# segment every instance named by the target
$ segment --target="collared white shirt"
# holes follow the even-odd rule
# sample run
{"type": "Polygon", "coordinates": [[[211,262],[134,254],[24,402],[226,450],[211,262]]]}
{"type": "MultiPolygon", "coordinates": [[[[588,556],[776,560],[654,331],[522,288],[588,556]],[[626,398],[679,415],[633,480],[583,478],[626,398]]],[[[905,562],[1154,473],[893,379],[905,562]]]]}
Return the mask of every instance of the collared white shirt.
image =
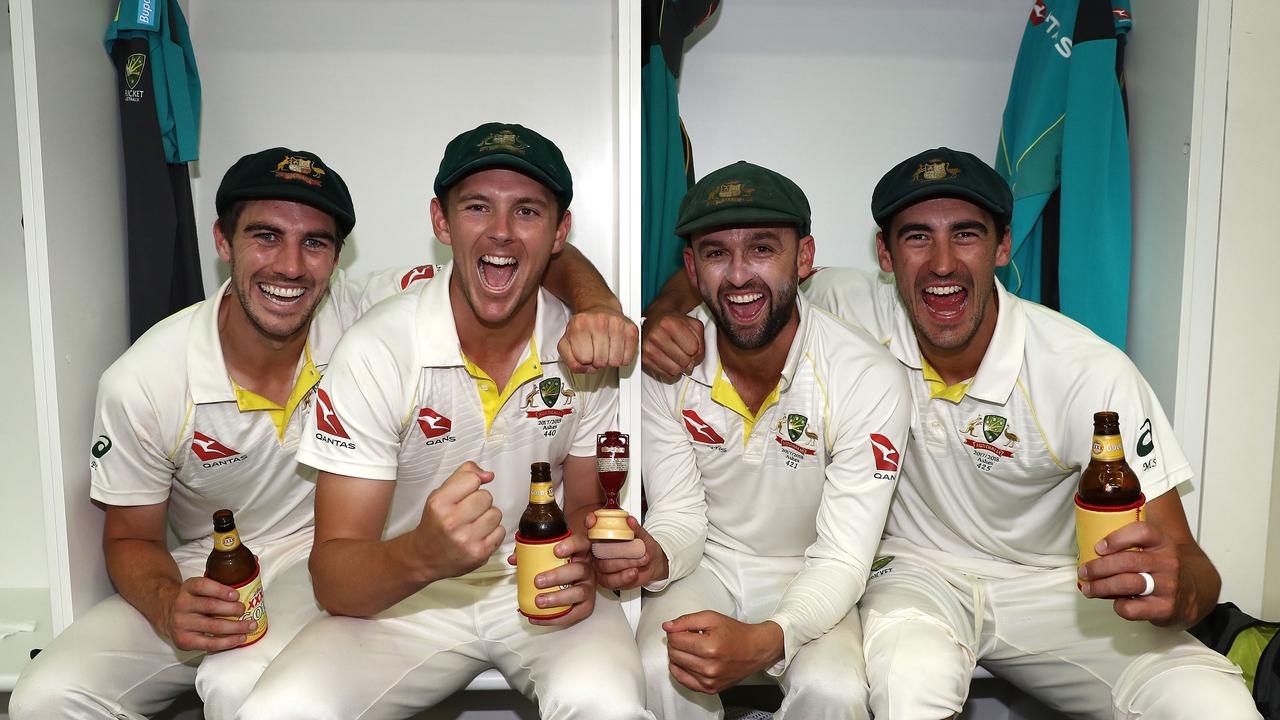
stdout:
{"type": "Polygon", "coordinates": [[[909,372],[916,413],[911,429],[912,439],[886,529],[886,553],[898,539],[919,547],[996,563],[983,564],[985,571],[1016,575],[1030,568],[1057,568],[1076,564],[1073,498],[1081,471],[1090,460],[1094,412],[1105,410],[1118,411],[1127,460],[1138,476],[1148,501],[1192,478],[1192,471],[1152,390],[1126,355],[1077,323],[1043,306],[1012,296],[997,281],[998,317],[991,343],[973,379],[941,392],[924,377],[926,368],[909,317],[891,280],[854,270],[827,267],[805,284],[805,294],[815,303],[866,329],[882,341],[909,372]]]}
{"type": "Polygon", "coordinates": [[[560,362],[557,345],[570,316],[565,306],[541,289],[531,347],[527,347],[511,380],[513,391],[498,404],[491,401],[488,414],[481,395],[498,393],[470,371],[459,344],[449,293],[451,265],[435,278],[379,304],[349,330],[337,349],[308,413],[298,461],[335,474],[397,482],[383,537],[392,538],[414,529],[420,520],[427,496],[465,461],[471,460],[497,476],[488,486],[507,532],[504,542],[475,576],[508,574],[515,571],[504,560],[514,548],[514,533],[528,498],[531,462],[549,461],[558,502],[563,502],[561,465],[568,455],[594,457],[596,435],[614,427],[618,405],[615,373],[573,374],[560,362]]]}
{"type": "MultiPolygon", "coordinates": [[[[122,506],[148,505],[168,501],[168,518],[177,537],[185,542],[211,535],[213,511],[226,507],[234,511],[238,529],[246,544],[283,537],[313,524],[314,471],[294,461],[303,413],[291,413],[282,432],[266,411],[241,411],[236,397],[242,392],[228,376],[218,332],[218,310],[222,302],[238,302],[229,294],[229,280],[210,298],[170,316],[153,327],[105,371],[99,383],[93,445],[90,458],[91,498],[107,504],[122,506]]],[[[342,333],[374,299],[391,291],[392,281],[350,283],[339,271],[331,280],[328,294],[313,316],[305,351],[298,361],[298,373],[306,371],[308,355],[316,373],[299,379],[305,390],[317,381],[342,333]]]]}
{"type": "MultiPolygon", "coordinates": [[[[829,630],[848,613],[863,592],[894,487],[910,421],[909,395],[901,368],[872,338],[800,299],[800,323],[774,394],[766,398],[753,419],[720,364],[715,322],[703,306],[690,314],[705,323],[705,358],[692,374],[671,385],[643,378],[643,479],[649,506],[644,525],[669,557],[669,579],[649,586],[654,591],[689,574],[703,561],[731,587],[740,587],[757,561],[788,567],[777,587],[764,588],[762,578],[746,578],[745,586],[760,585],[761,596],[779,600],[763,613],[784,629],[785,658],[775,671],[785,668],[801,645],[829,630]]],[[[740,599],[749,608],[755,598],[740,599]]]]}

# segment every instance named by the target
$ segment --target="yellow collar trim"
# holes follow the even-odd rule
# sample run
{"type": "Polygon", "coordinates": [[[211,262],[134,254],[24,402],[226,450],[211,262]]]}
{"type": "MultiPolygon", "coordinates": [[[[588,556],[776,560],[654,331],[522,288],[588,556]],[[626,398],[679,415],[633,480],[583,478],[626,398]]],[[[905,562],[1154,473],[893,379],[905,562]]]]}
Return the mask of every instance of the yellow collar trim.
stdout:
{"type": "Polygon", "coordinates": [[[958,404],[965,396],[972,380],[964,381],[948,386],[937,372],[922,355],[921,358],[923,379],[928,383],[931,397],[935,399],[941,398],[958,404]]]}
{"type": "Polygon", "coordinates": [[[241,412],[267,411],[276,427],[279,439],[283,440],[288,421],[302,400],[321,379],[321,374],[316,368],[311,357],[308,345],[304,345],[305,360],[284,407],[271,400],[240,386],[232,379],[232,383],[238,407],[241,412]]]}
{"type": "Polygon", "coordinates": [[[739,394],[725,375],[722,366],[718,365],[711,393],[712,400],[737,413],[744,419],[744,431],[743,440],[744,448],[756,423],[770,407],[778,402],[779,398],[781,379],[771,392],[763,401],[757,413],[752,414],[739,394]]]}
{"type": "Polygon", "coordinates": [[[496,383],[485,371],[462,354],[463,364],[469,375],[475,380],[485,418],[485,428],[487,434],[498,413],[517,388],[533,379],[542,375],[542,366],[538,359],[535,339],[531,337],[527,356],[514,371],[505,388],[499,392],[496,383]]]}

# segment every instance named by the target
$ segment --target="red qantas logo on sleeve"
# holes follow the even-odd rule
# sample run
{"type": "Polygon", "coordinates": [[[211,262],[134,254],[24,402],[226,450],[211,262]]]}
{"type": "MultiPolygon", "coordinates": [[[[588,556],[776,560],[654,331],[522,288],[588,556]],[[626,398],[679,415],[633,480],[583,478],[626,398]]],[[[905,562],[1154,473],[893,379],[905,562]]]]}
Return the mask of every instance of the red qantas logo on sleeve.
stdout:
{"type": "Polygon", "coordinates": [[[682,414],[685,426],[694,441],[706,444],[723,444],[724,440],[717,431],[699,417],[694,410],[684,410],[682,414]]]}
{"type": "Polygon", "coordinates": [[[316,418],[318,430],[335,437],[350,439],[335,411],[333,404],[325,390],[317,388],[317,403],[316,418]]]}
{"type": "Polygon", "coordinates": [[[440,414],[432,408],[425,407],[420,410],[417,420],[420,427],[425,436],[429,439],[444,435],[450,432],[452,427],[450,419],[440,414]]]}
{"type": "Polygon", "coordinates": [[[888,472],[894,472],[898,470],[900,457],[899,453],[888,438],[880,434],[871,433],[870,437],[875,463],[877,470],[888,472]]]}
{"type": "Polygon", "coordinates": [[[411,284],[419,280],[429,279],[434,277],[435,269],[433,265],[420,265],[407,272],[400,280],[400,286],[402,290],[406,288],[411,284]]]}
{"type": "Polygon", "coordinates": [[[202,461],[209,461],[239,456],[240,452],[229,448],[216,440],[196,430],[193,434],[191,449],[202,461]]]}

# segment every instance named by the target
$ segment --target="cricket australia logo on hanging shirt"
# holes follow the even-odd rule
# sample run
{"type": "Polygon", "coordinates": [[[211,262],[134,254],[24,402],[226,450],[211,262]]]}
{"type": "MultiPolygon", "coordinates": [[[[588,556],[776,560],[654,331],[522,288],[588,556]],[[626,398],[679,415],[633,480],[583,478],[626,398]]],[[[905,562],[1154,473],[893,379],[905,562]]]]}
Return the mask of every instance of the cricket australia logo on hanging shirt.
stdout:
{"type": "Polygon", "coordinates": [[[125,63],[125,81],[126,87],[123,92],[123,99],[127,102],[141,102],[146,92],[137,88],[140,82],[147,63],[147,56],[143,53],[134,53],[127,57],[125,63]]]}
{"type": "Polygon", "coordinates": [[[194,431],[190,450],[202,461],[202,466],[207,469],[242,461],[246,459],[246,455],[228,447],[215,439],[198,431],[194,431]]]}
{"type": "Polygon", "coordinates": [[[812,456],[816,454],[817,434],[808,428],[808,418],[801,414],[793,413],[777,421],[774,427],[775,437],[775,442],[780,445],[788,467],[793,468],[798,468],[800,462],[807,456],[812,456]]]}
{"type": "Polygon", "coordinates": [[[1020,440],[1019,436],[1009,429],[1007,418],[997,415],[977,415],[969,420],[962,432],[964,445],[968,448],[978,469],[988,471],[1001,461],[1015,457],[1015,449],[1020,440]]]}

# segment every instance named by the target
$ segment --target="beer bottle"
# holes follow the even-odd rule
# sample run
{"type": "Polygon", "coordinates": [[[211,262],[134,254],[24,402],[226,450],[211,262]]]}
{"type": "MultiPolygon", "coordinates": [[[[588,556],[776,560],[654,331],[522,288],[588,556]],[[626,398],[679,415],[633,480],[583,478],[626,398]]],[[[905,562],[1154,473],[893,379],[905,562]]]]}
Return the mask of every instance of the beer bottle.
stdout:
{"type": "Polygon", "coordinates": [[[1145,500],[1138,478],[1125,460],[1119,425],[1118,412],[1102,411],[1094,414],[1094,430],[1091,461],[1081,475],[1075,500],[1079,557],[1078,566],[1098,557],[1094,550],[1097,542],[1115,530],[1136,521],[1142,520],[1145,500]]]}
{"type": "Polygon", "coordinates": [[[257,628],[248,635],[240,647],[254,643],[266,633],[268,620],[264,601],[259,565],[256,558],[240,540],[232,511],[228,509],[221,509],[213,514],[214,525],[213,546],[206,564],[206,577],[236,590],[245,609],[241,616],[228,616],[227,620],[257,620],[257,628]]]}
{"type": "Polygon", "coordinates": [[[528,505],[520,519],[516,535],[516,557],[519,611],[527,617],[548,619],[562,616],[570,611],[571,606],[540,608],[534,602],[539,593],[553,591],[557,588],[537,589],[533,580],[538,574],[566,564],[569,560],[555,556],[554,549],[556,544],[570,535],[563,513],[556,503],[553,493],[549,462],[539,462],[531,464],[531,480],[528,505]]]}

